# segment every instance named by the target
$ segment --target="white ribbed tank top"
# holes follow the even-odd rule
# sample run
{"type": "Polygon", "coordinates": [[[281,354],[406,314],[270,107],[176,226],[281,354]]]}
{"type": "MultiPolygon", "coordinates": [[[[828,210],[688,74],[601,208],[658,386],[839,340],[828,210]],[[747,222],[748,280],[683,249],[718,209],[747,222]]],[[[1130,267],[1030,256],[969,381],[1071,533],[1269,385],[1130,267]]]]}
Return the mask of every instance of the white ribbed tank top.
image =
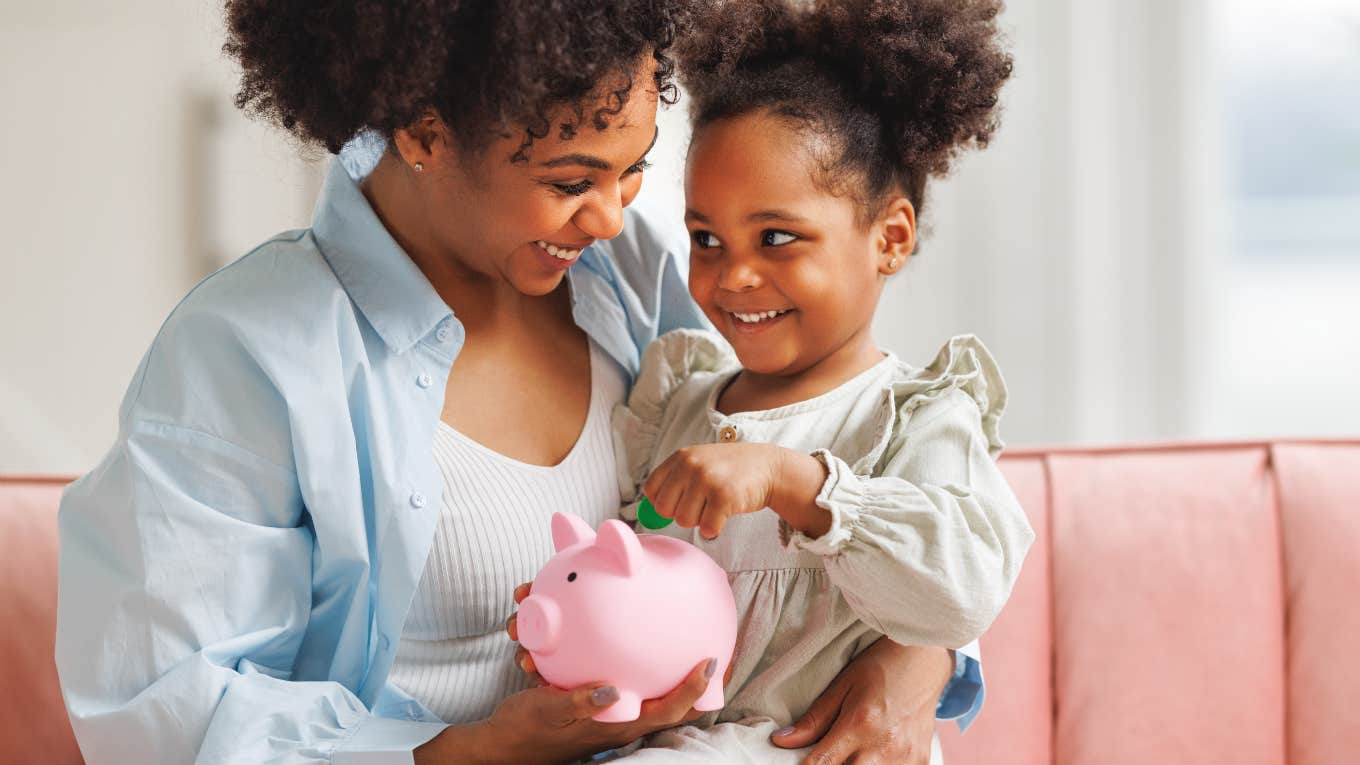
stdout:
{"type": "Polygon", "coordinates": [[[432,547],[410,608],[389,679],[447,722],[456,724],[487,718],[503,698],[529,686],[514,660],[515,646],[503,629],[514,608],[513,589],[534,577],[553,552],[549,523],[554,511],[574,512],[593,527],[618,516],[620,502],[610,423],[613,408],[625,395],[626,379],[622,370],[591,340],[590,345],[591,397],[587,419],[576,444],[562,462],[550,467],[532,465],[506,457],[470,439],[441,421],[434,439],[434,458],[443,479],[441,510],[432,547]]]}

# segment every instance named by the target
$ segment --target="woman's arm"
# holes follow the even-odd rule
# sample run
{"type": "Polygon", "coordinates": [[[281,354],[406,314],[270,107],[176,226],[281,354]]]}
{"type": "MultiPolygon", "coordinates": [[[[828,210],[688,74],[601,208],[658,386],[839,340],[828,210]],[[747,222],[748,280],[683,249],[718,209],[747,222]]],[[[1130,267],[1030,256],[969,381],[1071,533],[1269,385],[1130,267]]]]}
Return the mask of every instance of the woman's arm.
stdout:
{"type": "Polygon", "coordinates": [[[292,472],[218,436],[181,426],[135,419],[125,422],[123,436],[102,464],[67,490],[60,513],[61,554],[56,660],[74,731],[90,763],[194,762],[255,763],[310,757],[344,763],[347,757],[365,755],[364,763],[409,762],[410,751],[439,732],[443,725],[375,718],[353,692],[338,682],[294,682],[289,678],[304,632],[312,618],[314,541],[292,472]]]}
{"type": "Polygon", "coordinates": [[[773,744],[785,748],[798,748],[814,744],[804,762],[830,762],[881,763],[885,765],[926,765],[930,760],[937,703],[954,670],[953,652],[942,648],[899,645],[882,637],[847,666],[800,719],[772,737],[773,744]]]}

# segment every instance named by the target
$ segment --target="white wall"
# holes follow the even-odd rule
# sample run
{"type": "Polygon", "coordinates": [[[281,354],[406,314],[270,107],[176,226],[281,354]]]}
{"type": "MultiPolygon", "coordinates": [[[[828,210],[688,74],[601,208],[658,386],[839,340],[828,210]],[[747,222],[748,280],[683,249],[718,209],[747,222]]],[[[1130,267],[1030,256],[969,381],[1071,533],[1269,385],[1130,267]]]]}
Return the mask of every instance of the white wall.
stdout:
{"type": "MultiPolygon", "coordinates": [[[[1350,264],[1246,266],[1225,256],[1220,115],[1216,114],[1208,0],[1011,0],[1003,20],[1014,41],[1017,72],[1005,95],[1004,124],[991,149],[962,161],[954,178],[936,186],[925,220],[931,230],[920,254],[890,287],[876,323],[882,343],[924,364],[951,333],[976,332],[999,356],[1013,399],[1003,430],[1010,444],[1360,433],[1360,254],[1350,264]]],[[[175,301],[205,274],[277,231],[306,224],[321,170],[281,135],[245,121],[231,106],[236,74],[222,55],[218,4],[145,0],[107,4],[61,0],[55,3],[0,6],[0,144],[7,148],[0,213],[0,472],[84,472],[114,438],[117,405],[141,354],[175,301]]],[[[643,192],[678,212],[686,123],[683,104],[661,115],[662,136],[643,192]]]]}
{"type": "Polygon", "coordinates": [[[247,128],[231,107],[232,73],[220,55],[221,33],[215,5],[143,1],[115,3],[63,2],[0,5],[0,103],[7,105],[0,126],[0,145],[6,148],[4,183],[0,188],[0,453],[0,472],[79,472],[93,466],[116,434],[116,411],[127,382],[164,316],[194,283],[219,265],[219,252],[243,253],[249,243],[308,221],[314,174],[284,141],[247,128]]]}

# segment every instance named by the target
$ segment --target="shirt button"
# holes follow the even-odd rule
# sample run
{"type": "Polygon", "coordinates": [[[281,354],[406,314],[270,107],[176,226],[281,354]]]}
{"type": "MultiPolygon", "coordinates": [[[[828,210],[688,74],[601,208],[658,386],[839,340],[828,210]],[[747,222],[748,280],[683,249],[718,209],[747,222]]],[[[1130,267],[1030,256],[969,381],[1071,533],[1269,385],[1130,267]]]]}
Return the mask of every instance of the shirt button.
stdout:
{"type": "Polygon", "coordinates": [[[720,430],[719,434],[720,440],[725,443],[729,443],[736,440],[738,434],[736,428],[730,425],[726,425],[720,430]]]}
{"type": "Polygon", "coordinates": [[[437,339],[441,342],[447,341],[451,333],[450,328],[446,325],[441,325],[436,332],[437,339]]]}
{"type": "Polygon", "coordinates": [[[417,384],[422,388],[429,388],[433,383],[433,378],[428,374],[422,374],[417,377],[417,384]]]}
{"type": "Polygon", "coordinates": [[[426,503],[426,498],[421,492],[415,492],[410,497],[410,502],[411,506],[418,509],[424,507],[426,503]]]}

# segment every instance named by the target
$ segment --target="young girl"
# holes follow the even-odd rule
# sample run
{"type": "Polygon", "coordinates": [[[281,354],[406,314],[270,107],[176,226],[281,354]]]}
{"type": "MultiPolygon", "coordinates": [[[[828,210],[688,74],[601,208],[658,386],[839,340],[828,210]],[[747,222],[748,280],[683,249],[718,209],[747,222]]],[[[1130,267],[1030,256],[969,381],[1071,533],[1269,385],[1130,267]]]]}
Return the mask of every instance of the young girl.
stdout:
{"type": "Polygon", "coordinates": [[[715,6],[681,57],[681,73],[691,98],[694,133],[687,168],[687,223],[692,237],[689,291],[721,335],[686,329],[663,336],[646,350],[638,382],[614,416],[625,500],[635,502],[645,495],[671,524],[659,532],[691,540],[730,572],[742,624],[726,707],[691,726],[654,735],[633,757],[649,762],[799,762],[803,753],[775,748],[768,736],[802,714],[849,660],[883,634],[900,643],[958,648],[978,638],[1005,604],[1034,534],[993,460],[1002,447],[997,424],[1007,398],[1001,376],[985,347],[970,335],[951,339],[924,369],[880,350],[870,328],[885,281],[903,269],[916,248],[927,177],[943,175],[960,148],[986,144],[995,127],[997,95],[1012,66],[997,37],[998,0],[824,0],[812,6],[777,0],[741,0],[715,6]]]}

